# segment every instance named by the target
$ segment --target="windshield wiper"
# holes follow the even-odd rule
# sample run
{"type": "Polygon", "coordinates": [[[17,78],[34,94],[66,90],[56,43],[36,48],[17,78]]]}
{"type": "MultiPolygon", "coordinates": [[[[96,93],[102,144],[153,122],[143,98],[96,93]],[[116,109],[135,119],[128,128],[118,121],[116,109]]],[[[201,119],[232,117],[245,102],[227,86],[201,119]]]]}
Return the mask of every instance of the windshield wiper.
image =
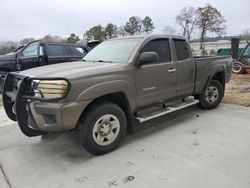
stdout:
{"type": "Polygon", "coordinates": [[[83,62],[96,62],[93,60],[88,60],[82,59],[83,62]]]}
{"type": "Polygon", "coordinates": [[[108,63],[114,63],[112,61],[100,60],[88,60],[82,59],[82,61],[87,62],[91,62],[95,63],[95,62],[108,63]]]}
{"type": "Polygon", "coordinates": [[[99,60],[95,62],[101,62],[110,63],[114,63],[111,61],[99,60]]]}

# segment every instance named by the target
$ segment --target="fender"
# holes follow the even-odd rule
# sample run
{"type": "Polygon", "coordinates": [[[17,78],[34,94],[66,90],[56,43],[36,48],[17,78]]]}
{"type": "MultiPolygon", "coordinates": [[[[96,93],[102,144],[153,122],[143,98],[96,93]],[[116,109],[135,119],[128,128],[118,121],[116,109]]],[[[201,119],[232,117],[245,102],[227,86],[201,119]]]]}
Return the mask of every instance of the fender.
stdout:
{"type": "Polygon", "coordinates": [[[205,90],[209,85],[213,78],[217,73],[223,72],[225,77],[225,70],[226,72],[225,68],[226,69],[225,65],[217,64],[219,65],[214,66],[214,69],[213,70],[209,75],[204,88],[203,91],[205,91],[205,90]]]}
{"type": "Polygon", "coordinates": [[[222,72],[225,74],[226,70],[226,65],[220,64],[216,64],[218,65],[213,65],[212,68],[208,74],[208,76],[202,85],[204,85],[200,87],[195,90],[194,94],[202,94],[208,86],[213,78],[217,73],[222,72]]]}
{"type": "Polygon", "coordinates": [[[76,101],[80,101],[93,100],[99,97],[109,94],[118,92],[122,92],[125,93],[129,103],[131,110],[134,110],[136,106],[136,104],[134,96],[136,96],[135,93],[135,91],[132,86],[128,81],[122,80],[116,80],[112,81],[109,81],[100,83],[92,86],[84,90],[76,99],[76,101]]]}
{"type": "Polygon", "coordinates": [[[208,84],[209,84],[214,76],[215,75],[220,72],[223,72],[225,76],[226,69],[226,65],[220,64],[217,65],[213,66],[213,70],[210,72],[209,76],[210,78],[208,84]]]}

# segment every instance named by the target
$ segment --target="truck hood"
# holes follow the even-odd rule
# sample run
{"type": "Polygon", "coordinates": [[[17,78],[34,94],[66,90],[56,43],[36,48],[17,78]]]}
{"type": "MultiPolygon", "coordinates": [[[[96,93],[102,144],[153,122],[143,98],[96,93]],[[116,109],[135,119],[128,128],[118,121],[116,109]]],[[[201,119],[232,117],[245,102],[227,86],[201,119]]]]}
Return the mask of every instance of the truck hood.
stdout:
{"type": "Polygon", "coordinates": [[[35,77],[63,77],[68,79],[72,79],[82,77],[86,77],[92,75],[104,73],[109,71],[114,70],[115,67],[119,67],[121,63],[100,63],[84,62],[80,61],[78,62],[74,62],[62,63],[51,65],[39,67],[27,70],[20,72],[20,74],[22,74],[35,77]]]}

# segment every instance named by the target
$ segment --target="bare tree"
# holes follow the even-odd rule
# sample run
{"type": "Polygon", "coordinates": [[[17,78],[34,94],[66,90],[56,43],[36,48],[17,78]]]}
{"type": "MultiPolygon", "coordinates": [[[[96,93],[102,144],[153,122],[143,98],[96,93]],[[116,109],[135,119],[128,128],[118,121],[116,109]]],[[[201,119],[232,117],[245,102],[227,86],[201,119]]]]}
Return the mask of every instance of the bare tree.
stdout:
{"type": "Polygon", "coordinates": [[[25,45],[35,40],[35,39],[31,37],[29,38],[25,38],[20,41],[20,45],[25,45]]]}
{"type": "Polygon", "coordinates": [[[186,7],[181,10],[181,11],[175,18],[177,23],[181,26],[182,30],[183,37],[184,36],[186,36],[190,42],[192,31],[193,33],[194,28],[196,24],[196,17],[195,8],[193,7],[186,7]]]}
{"type": "Polygon", "coordinates": [[[250,40],[250,28],[247,28],[249,29],[245,29],[242,33],[241,36],[242,40],[250,40]]]}
{"type": "Polygon", "coordinates": [[[56,35],[48,34],[49,35],[45,35],[42,39],[43,41],[48,42],[63,42],[66,40],[61,37],[56,35]]]}
{"type": "Polygon", "coordinates": [[[214,7],[213,7],[209,4],[208,3],[205,7],[201,7],[196,10],[197,16],[197,24],[200,30],[200,49],[202,50],[204,47],[204,43],[207,31],[208,32],[215,33],[219,35],[225,34],[226,27],[224,24],[226,21],[220,12],[214,7]]]}
{"type": "Polygon", "coordinates": [[[170,26],[165,26],[165,29],[164,27],[163,33],[170,35],[176,34],[176,32],[175,28],[174,28],[170,26]]]}
{"type": "Polygon", "coordinates": [[[120,36],[126,36],[127,34],[127,33],[124,28],[126,26],[120,26],[117,30],[117,35],[120,36]]]}

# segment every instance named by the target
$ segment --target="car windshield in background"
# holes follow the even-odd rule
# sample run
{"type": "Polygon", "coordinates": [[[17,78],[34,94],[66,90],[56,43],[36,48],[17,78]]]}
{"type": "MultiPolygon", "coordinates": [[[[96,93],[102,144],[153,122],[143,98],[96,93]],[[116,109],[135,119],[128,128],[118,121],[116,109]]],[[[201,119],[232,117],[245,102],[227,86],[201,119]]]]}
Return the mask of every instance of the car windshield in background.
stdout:
{"type": "Polygon", "coordinates": [[[136,38],[132,39],[121,39],[106,41],[102,43],[96,47],[91,51],[84,57],[84,61],[101,62],[113,62],[124,63],[128,62],[129,58],[131,55],[136,46],[139,42],[142,39],[140,38],[136,38]]]}

